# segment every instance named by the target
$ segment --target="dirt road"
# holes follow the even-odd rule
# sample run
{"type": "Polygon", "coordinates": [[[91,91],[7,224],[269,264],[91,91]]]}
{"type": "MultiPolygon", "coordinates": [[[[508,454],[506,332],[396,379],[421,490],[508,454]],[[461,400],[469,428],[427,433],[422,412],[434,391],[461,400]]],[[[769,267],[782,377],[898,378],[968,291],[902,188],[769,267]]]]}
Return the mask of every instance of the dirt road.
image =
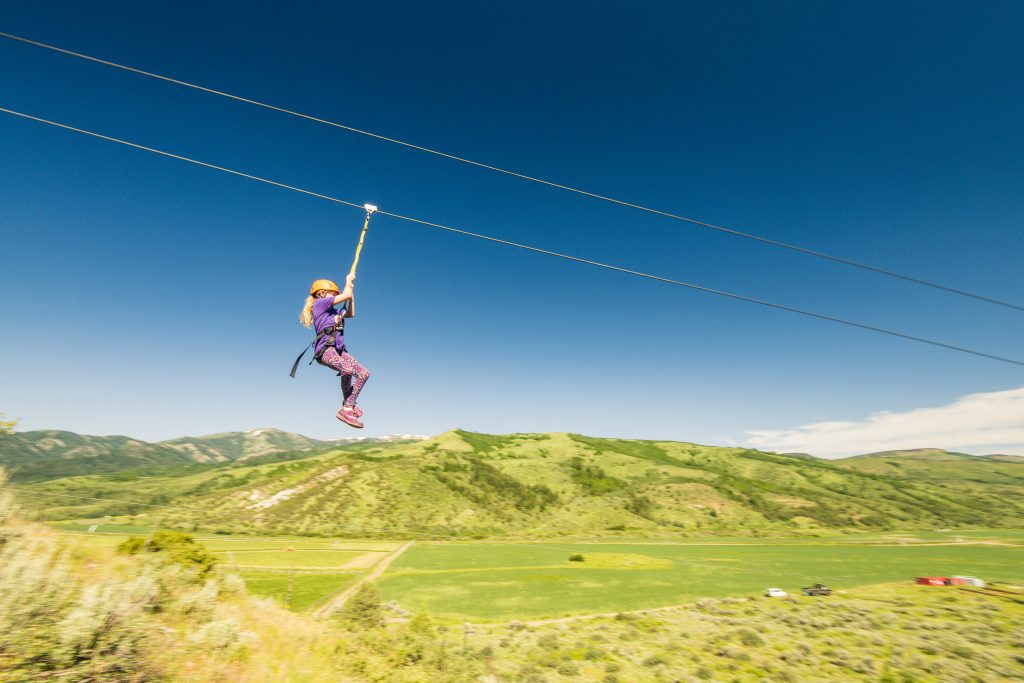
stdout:
{"type": "Polygon", "coordinates": [[[410,541],[400,546],[389,555],[378,563],[372,571],[357,582],[313,612],[313,617],[320,618],[329,616],[343,606],[348,600],[364,583],[375,580],[381,576],[393,562],[405,552],[414,542],[410,541]]]}

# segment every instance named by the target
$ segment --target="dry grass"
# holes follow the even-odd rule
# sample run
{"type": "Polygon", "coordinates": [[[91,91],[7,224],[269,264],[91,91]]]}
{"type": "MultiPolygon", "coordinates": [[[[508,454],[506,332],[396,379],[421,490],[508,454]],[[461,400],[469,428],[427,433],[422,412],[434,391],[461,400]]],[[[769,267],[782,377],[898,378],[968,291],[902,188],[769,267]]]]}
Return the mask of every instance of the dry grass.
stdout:
{"type": "Polygon", "coordinates": [[[823,598],[701,600],[690,607],[532,626],[519,623],[479,625],[470,628],[437,626],[422,612],[408,622],[356,628],[338,621],[319,621],[246,594],[241,579],[220,569],[206,579],[156,553],[127,557],[68,552],[59,536],[40,526],[16,521],[8,496],[0,489],[0,680],[89,682],[198,681],[217,683],[457,682],[656,681],[755,683],[760,681],[991,682],[1022,680],[1024,673],[1024,604],[950,589],[899,585],[874,586],[823,598]]]}

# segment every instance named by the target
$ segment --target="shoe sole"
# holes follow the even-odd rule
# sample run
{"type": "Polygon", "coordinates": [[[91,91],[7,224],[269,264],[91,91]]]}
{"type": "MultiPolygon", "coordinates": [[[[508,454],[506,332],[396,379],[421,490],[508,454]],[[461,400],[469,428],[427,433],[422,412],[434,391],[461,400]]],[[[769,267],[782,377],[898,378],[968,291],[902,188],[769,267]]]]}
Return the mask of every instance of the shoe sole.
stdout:
{"type": "Polygon", "coordinates": [[[340,421],[354,428],[360,429],[364,427],[363,423],[359,422],[358,420],[352,419],[347,418],[340,415],[336,415],[336,418],[340,421]]]}

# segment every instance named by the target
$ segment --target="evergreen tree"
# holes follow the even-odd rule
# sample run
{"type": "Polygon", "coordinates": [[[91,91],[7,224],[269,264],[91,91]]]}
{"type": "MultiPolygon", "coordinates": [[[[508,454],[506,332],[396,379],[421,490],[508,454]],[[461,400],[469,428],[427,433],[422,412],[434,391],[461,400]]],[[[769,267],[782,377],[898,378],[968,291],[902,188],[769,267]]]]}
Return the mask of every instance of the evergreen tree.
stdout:
{"type": "Polygon", "coordinates": [[[340,618],[354,626],[366,628],[374,628],[380,625],[382,621],[382,615],[380,593],[374,583],[366,582],[360,586],[346,603],[340,613],[340,618]]]}

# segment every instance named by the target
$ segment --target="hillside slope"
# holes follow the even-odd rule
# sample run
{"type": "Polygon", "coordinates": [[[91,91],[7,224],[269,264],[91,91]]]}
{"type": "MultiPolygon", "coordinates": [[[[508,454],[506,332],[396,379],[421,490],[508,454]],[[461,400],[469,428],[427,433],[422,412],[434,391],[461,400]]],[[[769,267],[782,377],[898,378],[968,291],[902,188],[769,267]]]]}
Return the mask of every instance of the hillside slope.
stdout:
{"type": "Polygon", "coordinates": [[[955,490],[964,496],[973,496],[983,499],[992,496],[1021,503],[1024,489],[1024,457],[1006,455],[975,456],[935,449],[917,449],[876,453],[833,461],[838,466],[850,470],[955,490]]]}
{"type": "Polygon", "coordinates": [[[0,463],[15,481],[26,481],[81,474],[107,472],[156,465],[169,465],[193,462],[188,455],[164,446],[122,436],[90,436],[55,430],[40,430],[0,436],[0,463]]]}
{"type": "Polygon", "coordinates": [[[913,449],[881,452],[832,460],[838,466],[863,472],[893,476],[904,479],[916,479],[930,481],[955,480],[970,480],[978,482],[1024,484],[1024,457],[1008,455],[977,456],[936,449],[913,449]]]}
{"type": "MultiPolygon", "coordinates": [[[[190,509],[155,510],[127,504],[33,496],[30,504],[53,520],[139,513],[136,523],[159,516],[162,524],[193,528],[343,535],[528,536],[532,537],[807,532],[824,529],[912,529],[1017,526],[1024,522],[1024,484],[1012,482],[987,488],[975,482],[921,480],[868,472],[823,460],[685,443],[601,439],[569,434],[524,434],[493,436],[454,430],[425,441],[392,445],[367,444],[357,451],[334,450],[287,462],[205,468],[203,472],[124,480],[126,473],[60,479],[31,485],[34,492],[172,505],[190,509]]],[[[1024,469],[1024,464],[999,462],[992,466],[1024,469]]]]}
{"type": "Polygon", "coordinates": [[[331,447],[333,442],[314,439],[297,434],[270,428],[263,428],[239,432],[232,432],[213,434],[197,437],[185,437],[159,442],[161,446],[173,449],[188,456],[196,462],[219,462],[244,460],[287,451],[304,451],[323,450],[331,447]]]}
{"type": "MultiPolygon", "coordinates": [[[[338,443],[316,439],[274,429],[264,428],[240,432],[230,432],[194,437],[186,437],[151,443],[123,436],[91,436],[53,430],[30,431],[11,435],[0,435],[0,463],[15,481],[35,481],[53,478],[129,470],[145,467],[163,467],[192,463],[220,463],[246,460],[275,454],[321,451],[336,447],[338,443]]],[[[394,441],[390,436],[381,439],[347,440],[351,444],[394,441]]]]}

